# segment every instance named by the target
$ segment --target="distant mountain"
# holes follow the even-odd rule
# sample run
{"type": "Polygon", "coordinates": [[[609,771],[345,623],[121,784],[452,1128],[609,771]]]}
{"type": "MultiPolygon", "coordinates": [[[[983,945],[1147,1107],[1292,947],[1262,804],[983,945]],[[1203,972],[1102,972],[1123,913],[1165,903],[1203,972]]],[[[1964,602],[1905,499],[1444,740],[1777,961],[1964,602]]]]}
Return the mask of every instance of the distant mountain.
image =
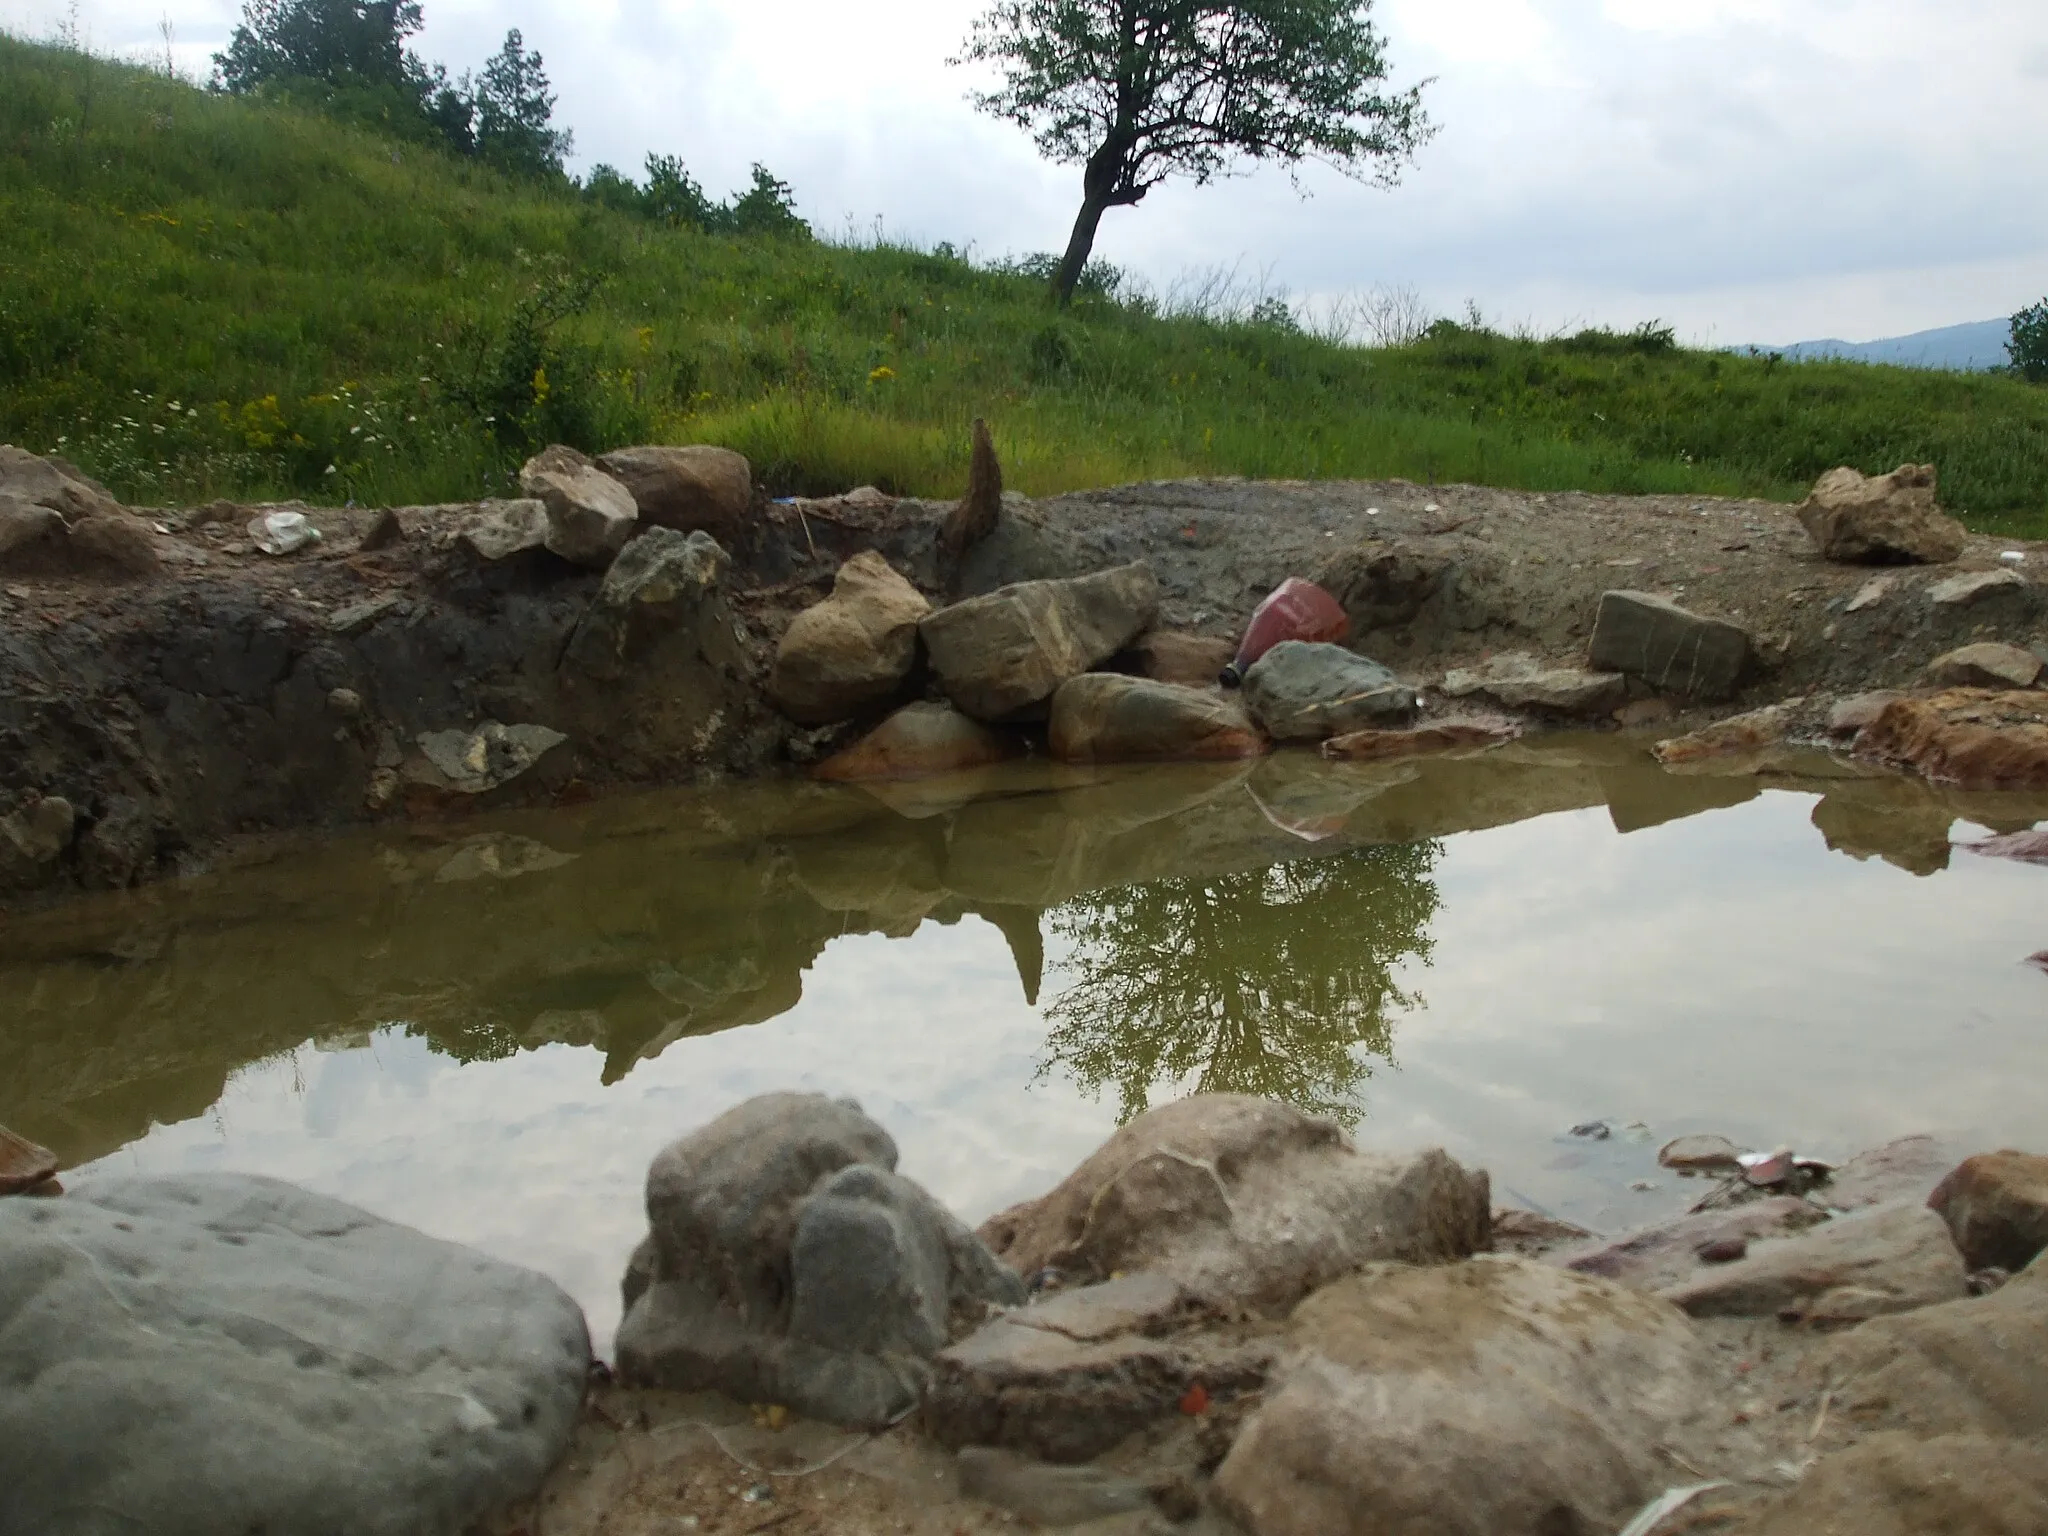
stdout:
{"type": "Polygon", "coordinates": [[[2010,320],[2002,318],[1927,330],[1902,336],[1859,343],[1830,339],[1805,341],[1778,347],[1759,347],[1753,350],[1777,353],[1791,359],[1831,358],[1923,368],[1974,371],[2005,365],[2009,360],[2007,345],[2010,333],[2010,320]]]}

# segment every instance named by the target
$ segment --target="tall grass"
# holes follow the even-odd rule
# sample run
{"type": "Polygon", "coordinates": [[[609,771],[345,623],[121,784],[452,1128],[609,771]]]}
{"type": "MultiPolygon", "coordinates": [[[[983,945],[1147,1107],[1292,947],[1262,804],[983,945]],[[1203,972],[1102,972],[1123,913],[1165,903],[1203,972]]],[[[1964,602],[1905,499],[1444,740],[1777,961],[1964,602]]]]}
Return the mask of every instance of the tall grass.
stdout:
{"type": "Polygon", "coordinates": [[[2048,391],[2011,378],[1688,352],[1650,333],[1537,340],[1444,323],[1406,346],[1370,348],[1300,330],[1282,306],[1234,304],[1212,286],[1160,300],[1111,288],[1056,314],[1031,273],[876,241],[800,241],[675,229],[293,107],[217,97],[157,74],[65,49],[0,39],[0,438],[69,456],[139,502],[278,494],[378,502],[468,497],[503,488],[533,444],[557,439],[595,450],[630,440],[715,441],[742,449],[776,491],[827,491],[861,483],[943,496],[964,486],[968,420],[990,418],[1011,484],[1036,494],[1151,476],[1402,477],[1537,489],[1795,496],[1826,467],[1935,461],[1948,503],[1981,528],[2048,530],[2048,391]]]}

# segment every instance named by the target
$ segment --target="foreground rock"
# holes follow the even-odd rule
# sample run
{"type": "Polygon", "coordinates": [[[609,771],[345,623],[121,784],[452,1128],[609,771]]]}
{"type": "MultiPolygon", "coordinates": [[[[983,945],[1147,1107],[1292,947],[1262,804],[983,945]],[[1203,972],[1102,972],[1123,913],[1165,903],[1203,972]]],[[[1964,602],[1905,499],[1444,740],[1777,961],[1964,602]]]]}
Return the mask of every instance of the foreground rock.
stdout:
{"type": "Polygon", "coordinates": [[[1969,1295],[1965,1265],[1940,1217],[1918,1204],[1899,1204],[1835,1219],[1799,1236],[1754,1246],[1743,1259],[1710,1268],[1660,1294],[1693,1316],[1775,1316],[1803,1322],[1841,1323],[1912,1310],[1969,1295]]]}
{"type": "Polygon", "coordinates": [[[622,1285],[627,1310],[616,1341],[621,1378],[631,1383],[681,1390],[716,1390],[743,1402],[779,1404],[834,1423],[880,1429],[911,1411],[923,1391],[930,1356],[995,1302],[1011,1306],[1024,1300],[1023,1284],[920,1187],[895,1173],[896,1146],[853,1102],[816,1095],[770,1094],[748,1101],[664,1150],[650,1168],[646,1187],[650,1235],[635,1254],[622,1285]]]}
{"type": "Polygon", "coordinates": [[[1887,765],[1911,769],[1933,783],[1975,790],[2048,789],[2048,693],[1957,689],[1925,697],[1903,697],[1890,702],[1854,738],[1855,755],[1887,765]]]}
{"type": "Polygon", "coordinates": [[[1237,703],[1213,689],[1203,690],[1117,674],[1087,673],[1066,681],[1053,696],[1048,731],[1051,756],[1067,763],[1091,763],[1233,759],[1257,756],[1266,749],[1266,742],[1237,703]]]}
{"type": "Polygon", "coordinates": [[[844,562],[835,576],[831,597],[799,614],[781,638],[769,683],[770,697],[785,714],[802,724],[819,725],[845,720],[899,693],[916,662],[919,622],[932,611],[926,599],[877,552],[865,551],[844,562]]]}
{"type": "Polygon", "coordinates": [[[59,1168],[57,1156],[46,1148],[0,1126],[0,1196],[31,1192],[53,1180],[59,1168]]]}
{"type": "Polygon", "coordinates": [[[1333,1536],[1408,1531],[1457,1536],[1613,1531],[1670,1479],[1656,1448],[1689,1416],[1700,1384],[1700,1344],[1680,1313],[1649,1296],[1522,1259],[1495,1258],[1424,1270],[1385,1264],[1326,1288],[1301,1305],[1289,1326],[1290,1351],[1264,1406],[1248,1423],[1215,1476],[1216,1495],[1254,1536],[1333,1536]]]}
{"type": "Polygon", "coordinates": [[[1407,722],[1417,710],[1417,692],[1387,668],[1337,644],[1284,640],[1267,651],[1247,672],[1242,682],[1245,704],[1262,729],[1277,741],[1316,741],[1358,730],[1407,722]]]}
{"type": "Polygon", "coordinates": [[[2048,1445],[1985,1435],[1953,1435],[1924,1440],[1895,1433],[1876,1435],[1864,1443],[1821,1459],[1784,1500],[1738,1526],[1713,1526],[1728,1536],[2023,1536],[2048,1530],[2048,1445]]]}
{"type": "Polygon", "coordinates": [[[1476,668],[1454,669],[1446,674],[1438,690],[1450,698],[1483,697],[1507,707],[1587,719],[1610,715],[1627,701],[1627,680],[1620,672],[1548,667],[1525,652],[1508,652],[1493,656],[1476,668]]]}
{"type": "Polygon", "coordinates": [[[1905,465],[1888,474],[1869,478],[1848,466],[1831,470],[1821,477],[1796,513],[1824,559],[1841,563],[1880,564],[1940,564],[1955,560],[1962,552],[1968,534],[1961,524],[1941,512],[1936,502],[1936,473],[1933,465],[1905,465]]]}
{"type": "Polygon", "coordinates": [[[169,1178],[93,1180],[59,1200],[0,1203],[0,1454],[0,1530],[47,1532],[116,1529],[196,1536],[217,1531],[459,1533],[496,1508],[531,1493],[567,1443],[584,1394],[589,1351],[581,1313],[549,1280],[276,1181],[229,1174],[169,1178]]]}
{"type": "Polygon", "coordinates": [[[812,771],[816,779],[841,782],[881,781],[916,778],[987,766],[1016,755],[1017,749],[1010,739],[944,704],[920,701],[898,710],[855,744],[826,759],[812,771]]]}
{"type": "Polygon", "coordinates": [[[732,450],[708,445],[642,446],[619,449],[599,456],[596,466],[626,489],[635,506],[639,523],[685,531],[701,530],[730,539],[740,532],[748,521],[752,499],[751,467],[744,456],[732,450]]]}
{"type": "Polygon", "coordinates": [[[1704,701],[1718,701],[1734,694],[1748,665],[1751,647],[1747,631],[1728,621],[1700,616],[1666,599],[1644,592],[1608,591],[1600,600],[1588,654],[1594,668],[1636,676],[1658,690],[1704,701]]]}
{"type": "Polygon", "coordinates": [[[603,568],[616,556],[636,529],[638,514],[632,495],[586,456],[567,446],[553,445],[530,459],[521,468],[520,487],[525,496],[541,501],[550,527],[544,544],[552,552],[574,564],[603,568]]]}
{"type": "Polygon", "coordinates": [[[2048,1246],[2048,1158],[2008,1150],[1970,1157],[1946,1177],[1929,1198],[1929,1207],[1943,1217],[1970,1270],[1996,1268],[2015,1273],[2028,1267],[2048,1246]]]}
{"type": "Polygon", "coordinates": [[[1020,582],[944,608],[926,618],[919,627],[934,671],[947,695],[965,714],[995,723],[1017,717],[1045,704],[1062,683],[1104,662],[1153,625],[1159,606],[1158,584],[1145,564],[1136,563],[1077,578],[1020,582]]]}
{"type": "Polygon", "coordinates": [[[1490,1215],[1487,1174],[1466,1171],[1439,1150],[1404,1159],[1356,1150],[1335,1124],[1272,1101],[1242,1096],[1201,1094],[1149,1111],[1124,1126],[1051,1193],[993,1216],[979,1231],[993,1253],[1023,1274],[1052,1269],[1076,1283],[1143,1271],[1172,1278],[1191,1298],[1213,1307],[1285,1308],[1320,1285],[1378,1259],[1430,1264],[1464,1257],[1486,1248],[1490,1215]]]}
{"type": "Polygon", "coordinates": [[[613,560],[597,593],[568,641],[564,660],[591,677],[613,679],[625,677],[662,642],[674,634],[694,637],[701,656],[731,668],[736,660],[731,621],[718,590],[729,560],[723,548],[701,530],[687,535],[666,528],[648,529],[613,560]]]}

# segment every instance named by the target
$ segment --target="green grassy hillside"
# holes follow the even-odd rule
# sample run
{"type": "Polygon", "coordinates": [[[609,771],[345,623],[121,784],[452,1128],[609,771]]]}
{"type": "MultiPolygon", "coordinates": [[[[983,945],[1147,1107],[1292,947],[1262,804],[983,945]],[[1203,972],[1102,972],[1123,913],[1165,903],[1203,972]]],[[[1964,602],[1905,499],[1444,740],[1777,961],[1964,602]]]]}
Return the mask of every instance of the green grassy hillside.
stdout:
{"type": "Polygon", "coordinates": [[[677,230],[582,199],[572,187],[530,184],[298,108],[222,98],[129,66],[0,37],[0,439],[67,454],[135,501],[271,494],[382,501],[468,497],[501,487],[531,444],[558,439],[595,449],[631,440],[718,441],[744,450],[778,490],[828,490],[869,482],[905,492],[952,494],[964,483],[967,420],[990,418],[1012,483],[1034,493],[1160,475],[1391,476],[1560,489],[1795,495],[1826,467],[1934,460],[1948,501],[1981,528],[2048,530],[2048,391],[2013,379],[1711,355],[1608,334],[1540,342],[1447,325],[1412,346],[1384,351],[1337,345],[1276,324],[1093,297],[1055,315],[1038,281],[938,252],[677,230]]]}

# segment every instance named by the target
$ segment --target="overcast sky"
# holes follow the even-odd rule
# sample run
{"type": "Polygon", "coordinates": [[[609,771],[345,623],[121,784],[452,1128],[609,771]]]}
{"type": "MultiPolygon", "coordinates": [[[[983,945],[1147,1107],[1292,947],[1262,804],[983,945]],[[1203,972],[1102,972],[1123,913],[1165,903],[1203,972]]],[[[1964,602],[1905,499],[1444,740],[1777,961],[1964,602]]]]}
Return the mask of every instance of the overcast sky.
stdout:
{"type": "MultiPolygon", "coordinates": [[[[1411,284],[1441,313],[1475,302],[1490,321],[1538,327],[1664,319],[1696,342],[1779,342],[1827,336],[1858,340],[2005,314],[2048,293],[2048,10],[2042,0],[1378,0],[1398,84],[1434,76],[1426,99],[1442,130],[1392,193],[1358,186],[1316,167],[1303,174],[1304,200],[1275,167],[1204,188],[1172,185],[1106,217],[1097,251],[1163,288],[1219,266],[1308,300],[1382,284],[1411,284]]],[[[542,51],[582,168],[600,159],[635,170],[648,150],[678,153],[714,194],[739,186],[756,159],[793,184],[801,211],[825,232],[873,231],[995,255],[1060,247],[1078,199],[1078,170],[1040,163],[1022,132],[977,116],[963,98],[974,77],[946,64],[980,5],[964,0],[427,0],[421,52],[460,71],[491,53],[511,25],[542,51]]],[[[158,23],[168,16],[181,69],[200,76],[236,21],[240,0],[79,0],[81,23],[101,51],[161,54],[158,23]]],[[[0,23],[19,34],[48,35],[64,0],[0,0],[0,23]]]]}

